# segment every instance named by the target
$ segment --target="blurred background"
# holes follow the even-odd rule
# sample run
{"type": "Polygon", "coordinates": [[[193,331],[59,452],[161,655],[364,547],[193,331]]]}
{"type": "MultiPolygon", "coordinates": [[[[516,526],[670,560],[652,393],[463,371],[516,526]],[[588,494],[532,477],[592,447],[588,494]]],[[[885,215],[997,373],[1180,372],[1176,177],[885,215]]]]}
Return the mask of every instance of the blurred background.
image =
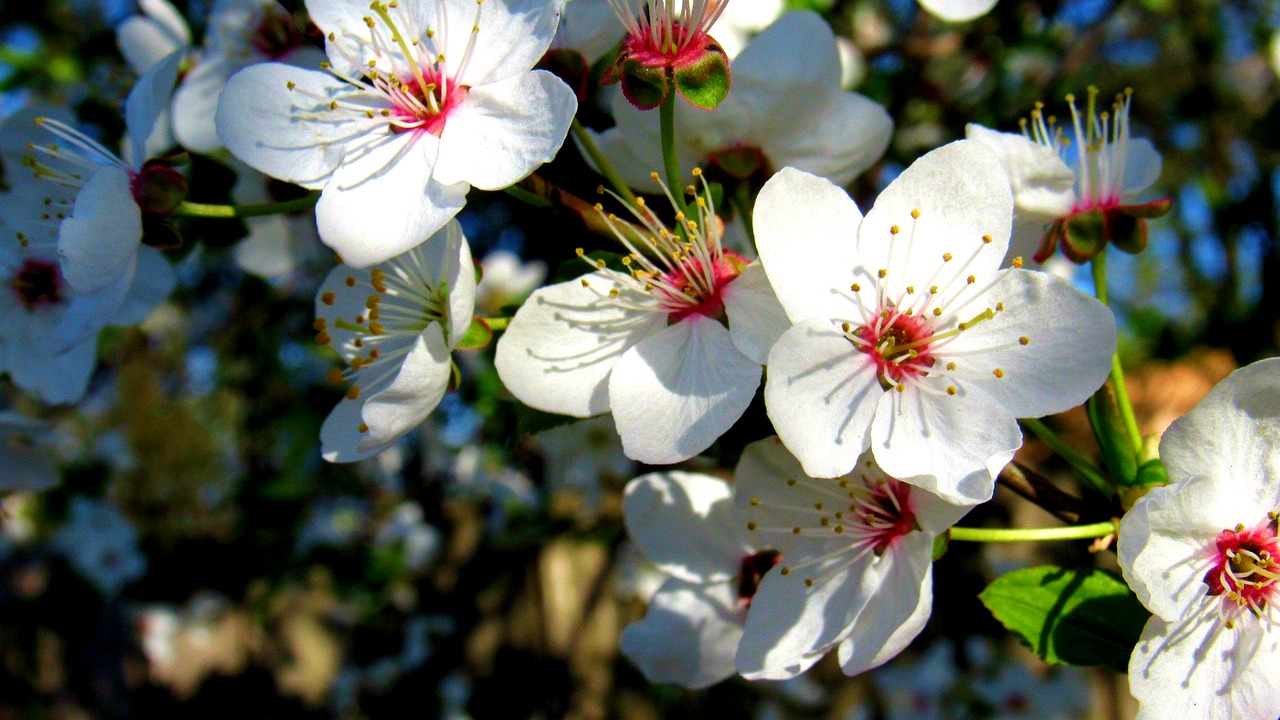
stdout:
{"type": "MultiPolygon", "coordinates": [[[[1090,554],[1083,543],[989,548],[957,544],[937,563],[933,619],[909,652],[869,675],[845,679],[832,657],[792,682],[752,683],[732,679],[702,693],[649,684],[616,650],[620,629],[637,618],[663,577],[627,544],[621,522],[621,488],[645,469],[624,458],[609,418],[569,424],[518,406],[500,387],[488,349],[461,357],[463,384],[418,432],[374,460],[340,467],[319,458],[317,430],[341,392],[324,382],[338,358],[312,341],[313,296],[332,258],[313,241],[291,272],[267,282],[254,273],[261,261],[240,242],[251,229],[238,221],[182,220],[178,291],[139,328],[106,330],[89,396],[74,407],[43,406],[0,380],[6,406],[49,422],[36,451],[8,443],[0,453],[0,475],[29,477],[27,487],[5,494],[0,522],[0,718],[559,718],[1129,718],[1135,712],[1124,677],[1106,669],[1047,668],[1007,636],[975,596],[1001,572],[1039,562],[1115,565],[1111,553],[1090,554]]],[[[885,105],[898,125],[889,153],[850,188],[863,207],[914,158],[963,134],[968,121],[1011,132],[1037,100],[1061,111],[1063,95],[1097,84],[1104,94],[1134,88],[1133,125],[1165,154],[1158,192],[1173,198],[1173,212],[1152,225],[1150,249],[1139,257],[1112,253],[1113,304],[1123,323],[1121,347],[1144,432],[1159,433],[1235,367],[1276,353],[1280,323],[1280,251],[1275,244],[1280,174],[1280,5],[1263,1],[1163,0],[1000,1],[989,15],[967,24],[945,25],[908,0],[787,0],[786,6],[818,10],[845,38],[845,83],[885,105]]],[[[69,106],[99,137],[113,142],[122,132],[122,100],[136,77],[117,50],[113,28],[138,11],[132,2],[102,0],[0,1],[0,117],[37,98],[69,106]]],[[[556,272],[578,246],[605,246],[576,219],[520,205],[504,195],[473,192],[460,220],[486,270],[478,314],[498,315],[556,272]]],[[[727,475],[742,446],[770,432],[759,400],[742,423],[690,467],[727,475]]],[[[1051,516],[1002,491],[963,524],[1048,524],[1051,516]]],[[[198,156],[191,167],[193,201],[229,202],[235,172],[198,156]]],[[[545,176],[588,197],[597,181],[568,144],[545,176]]],[[[785,8],[778,0],[730,0],[744,35],[759,30],[785,8]]],[[[1018,459],[1053,479],[1064,473],[1046,447],[1030,441],[1018,459]]],[[[1070,413],[1050,422],[1081,447],[1094,447],[1084,416],[1070,413]]],[[[199,40],[209,2],[177,2],[199,40]]],[[[600,129],[610,123],[604,111],[588,108],[583,121],[600,129]]],[[[310,216],[287,218],[305,236],[310,216]]]]}

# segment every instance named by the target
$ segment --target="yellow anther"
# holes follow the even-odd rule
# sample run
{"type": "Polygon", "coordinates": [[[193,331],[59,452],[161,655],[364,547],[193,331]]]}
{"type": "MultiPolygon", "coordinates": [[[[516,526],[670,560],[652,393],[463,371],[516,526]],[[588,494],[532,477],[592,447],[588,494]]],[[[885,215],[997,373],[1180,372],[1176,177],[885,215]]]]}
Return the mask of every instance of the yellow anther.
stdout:
{"type": "Polygon", "coordinates": [[[861,288],[859,284],[857,283],[853,283],[850,287],[853,292],[860,292],[861,288]]]}
{"type": "Polygon", "coordinates": [[[1025,346],[1029,344],[1030,338],[1026,336],[1019,337],[1019,344],[1025,346]]]}
{"type": "Polygon", "coordinates": [[[879,278],[884,279],[887,275],[887,269],[879,269],[877,274],[879,278]]]}
{"type": "Polygon", "coordinates": [[[1006,375],[1003,370],[999,368],[997,368],[993,371],[993,375],[997,378],[1002,378],[1006,375]]]}
{"type": "Polygon", "coordinates": [[[891,235],[895,235],[899,233],[900,229],[898,225],[893,225],[890,227],[890,231],[891,235]]]}
{"type": "Polygon", "coordinates": [[[349,388],[346,394],[347,399],[354,401],[359,397],[361,391],[359,386],[355,385],[349,388]]]}
{"type": "Polygon", "coordinates": [[[320,298],[322,303],[326,305],[331,306],[335,303],[336,297],[335,293],[331,291],[326,291],[321,294],[320,298]]]}
{"type": "Polygon", "coordinates": [[[992,236],[988,235],[983,235],[982,240],[984,244],[989,244],[993,242],[992,236]]]}
{"type": "Polygon", "coordinates": [[[1018,256],[1013,259],[1011,264],[1015,268],[1022,268],[1024,264],[1022,257],[1018,256]]]}
{"type": "Polygon", "coordinates": [[[362,422],[358,425],[358,432],[362,434],[369,432],[369,427],[366,423],[362,422]]]}
{"type": "Polygon", "coordinates": [[[947,252],[942,255],[944,262],[948,262],[952,260],[953,256],[951,253],[947,252]]]}
{"type": "Polygon", "coordinates": [[[957,388],[954,386],[948,386],[946,390],[947,394],[953,396],[957,394],[957,388]]]}
{"type": "Polygon", "coordinates": [[[917,209],[912,209],[910,213],[913,219],[918,219],[920,216],[920,211],[917,209]]]}

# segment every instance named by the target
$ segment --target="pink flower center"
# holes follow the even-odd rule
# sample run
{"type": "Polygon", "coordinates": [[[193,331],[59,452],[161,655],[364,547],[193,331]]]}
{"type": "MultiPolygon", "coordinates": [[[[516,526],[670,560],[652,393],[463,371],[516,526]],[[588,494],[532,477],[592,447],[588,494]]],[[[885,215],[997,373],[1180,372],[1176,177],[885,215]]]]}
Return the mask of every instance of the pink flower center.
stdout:
{"type": "Polygon", "coordinates": [[[1280,578],[1280,545],[1274,524],[1269,522],[1248,529],[1241,525],[1222,531],[1216,539],[1212,566],[1204,578],[1210,596],[1221,596],[1225,601],[1258,615],[1263,611],[1276,592],[1276,580],[1280,578]]]}
{"type": "Polygon", "coordinates": [[[744,556],[741,562],[736,584],[739,603],[745,608],[749,608],[763,575],[781,560],[781,555],[775,550],[764,550],[750,555],[744,556]]]}
{"type": "Polygon", "coordinates": [[[865,542],[870,544],[874,553],[878,555],[895,546],[899,540],[918,528],[910,486],[892,478],[887,478],[885,482],[871,486],[869,495],[856,500],[849,510],[858,514],[865,530],[862,534],[865,542]]]}
{"type": "Polygon", "coordinates": [[[62,302],[62,288],[64,283],[58,265],[54,263],[35,259],[26,259],[10,281],[10,286],[28,311],[57,304],[62,302]]]}
{"type": "Polygon", "coordinates": [[[639,62],[648,67],[682,67],[699,61],[710,46],[715,44],[714,40],[704,32],[681,25],[676,25],[670,28],[670,36],[662,37],[658,33],[644,32],[626,37],[624,44],[623,51],[628,58],[639,62]]]}
{"type": "Polygon", "coordinates": [[[707,33],[728,4],[728,0],[641,0],[634,5],[630,0],[610,0],[611,5],[627,32],[620,55],[652,67],[679,67],[699,61],[708,48],[716,43],[707,33]]]}
{"type": "Polygon", "coordinates": [[[693,315],[703,315],[710,318],[719,318],[724,310],[723,290],[736,278],[747,263],[742,257],[729,251],[722,251],[720,256],[711,261],[709,270],[705,268],[704,261],[698,258],[687,258],[663,276],[663,285],[681,291],[676,293],[659,286],[656,290],[665,304],[671,308],[668,315],[669,322],[673,324],[693,315]]]}
{"type": "Polygon", "coordinates": [[[936,363],[929,350],[932,337],[931,324],[922,317],[898,313],[896,309],[890,308],[881,312],[876,323],[859,327],[852,333],[864,342],[854,344],[871,359],[885,389],[902,383],[904,379],[917,377],[925,373],[936,363]]]}
{"type": "Polygon", "coordinates": [[[438,73],[428,72],[423,74],[427,84],[425,89],[416,78],[405,83],[390,97],[393,107],[392,113],[396,121],[390,124],[395,133],[424,131],[438,137],[442,134],[448,114],[465,100],[469,92],[469,86],[460,85],[450,78],[442,78],[438,73]]]}

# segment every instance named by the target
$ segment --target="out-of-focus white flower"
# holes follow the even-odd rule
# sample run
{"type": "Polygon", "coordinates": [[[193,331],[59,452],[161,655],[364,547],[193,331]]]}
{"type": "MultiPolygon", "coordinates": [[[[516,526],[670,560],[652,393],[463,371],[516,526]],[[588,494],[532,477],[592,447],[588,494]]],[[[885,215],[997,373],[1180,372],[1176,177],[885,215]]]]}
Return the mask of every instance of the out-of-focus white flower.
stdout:
{"type": "Polygon", "coordinates": [[[331,462],[353,462],[376,454],[422,423],[441,401],[449,383],[452,365],[451,356],[472,321],[476,283],[469,247],[457,221],[450,221],[436,236],[401,255],[364,271],[343,265],[332,270],[315,297],[317,341],[333,345],[350,368],[345,374],[334,369],[332,380],[350,379],[353,383],[321,427],[322,455],[331,462]]]}
{"type": "Polygon", "coordinates": [[[536,507],[540,499],[536,487],[526,475],[507,464],[501,454],[488,452],[482,445],[467,444],[457,452],[452,465],[452,481],[448,487],[449,494],[455,496],[477,497],[490,500],[492,510],[487,520],[489,532],[496,533],[505,530],[510,510],[526,510],[536,507]]]}
{"type": "MultiPolygon", "coordinates": [[[[782,16],[755,39],[732,63],[733,91],[712,113],[679,104],[676,109],[677,156],[682,174],[699,166],[726,179],[760,182],[786,165],[828,178],[843,186],[881,157],[891,137],[894,124],[883,107],[861,95],[843,91],[841,63],[834,34],[824,19],[809,11],[793,11],[782,16]]],[[[658,114],[632,108],[624,98],[615,98],[612,110],[618,125],[596,136],[600,147],[629,185],[648,192],[661,189],[651,174],[661,155],[661,135],[658,114]]]]}
{"type": "Polygon", "coordinates": [[[645,556],[670,576],[651,598],[646,618],[623,629],[620,650],[653,682],[675,683],[692,688],[705,688],[734,674],[734,656],[743,633],[742,624],[761,576],[777,561],[778,553],[752,548],[732,505],[730,486],[722,480],[706,475],[675,471],[642,476],[628,484],[624,498],[624,518],[629,536],[645,556]]]}
{"type": "Polygon", "coordinates": [[[1280,538],[1277,534],[1277,511],[1280,507],[1280,359],[1272,358],[1241,368],[1217,385],[1193,410],[1170,426],[1161,439],[1160,454],[1172,483],[1154,488],[1134,505],[1121,524],[1118,552],[1126,581],[1152,614],[1130,659],[1129,677],[1131,693],[1138,699],[1140,720],[1175,717],[1190,720],[1280,716],[1280,637],[1276,605],[1280,595],[1280,538]]]}
{"type": "Polygon", "coordinates": [[[0,415],[0,494],[11,492],[38,492],[54,486],[59,482],[58,459],[53,447],[55,442],[52,428],[43,422],[12,411],[2,411],[0,415]]]}
{"type": "Polygon", "coordinates": [[[759,386],[762,365],[769,348],[786,323],[760,267],[721,247],[719,224],[712,207],[701,195],[691,207],[685,234],[679,235],[664,227],[646,206],[633,211],[644,230],[632,238],[617,229],[613,219],[605,217],[629,253],[623,262],[629,273],[606,268],[604,261],[591,262],[597,270],[579,279],[540,288],[522,305],[497,345],[495,367],[508,390],[525,404],[545,411],[585,418],[611,411],[627,456],[651,464],[680,462],[704,451],[742,416],[759,386]]]}
{"type": "Polygon", "coordinates": [[[210,10],[202,48],[195,66],[186,74],[173,98],[172,113],[174,135],[182,146],[194,152],[208,154],[221,148],[222,144],[217,135],[215,120],[219,98],[228,79],[242,68],[262,62],[274,61],[302,67],[316,67],[326,58],[320,49],[306,44],[303,32],[296,24],[292,15],[275,0],[215,0],[210,10]]]}
{"type": "Polygon", "coordinates": [[[550,45],[562,3],[543,0],[407,0],[369,5],[341,0],[308,0],[308,13],[327,38],[328,61],[321,70],[305,70],[279,63],[263,63],[243,69],[228,81],[217,111],[217,133],[231,153],[267,175],[322,191],[316,210],[320,237],[353,267],[368,267],[406,252],[442,228],[463,206],[470,187],[497,191],[521,179],[558,152],[577,108],[574,92],[550,72],[530,70],[550,45]]]}
{"type": "Polygon", "coordinates": [[[806,476],[798,461],[774,437],[748,445],[735,472],[734,500],[753,545],[774,547],[782,554],[777,568],[765,575],[753,600],[736,661],[738,670],[749,679],[785,679],[802,673],[834,647],[847,675],[856,675],[884,663],[903,650],[923,629],[932,608],[932,553],[934,541],[969,511],[970,506],[952,505],[941,498],[885,475],[866,452],[850,475],[824,481],[806,476]]]}
{"type": "Polygon", "coordinates": [[[483,274],[476,292],[476,313],[484,317],[496,316],[506,306],[520,302],[539,287],[546,275],[546,264],[540,261],[523,262],[516,254],[503,250],[495,250],[488,253],[481,262],[483,274]]]}
{"type": "Polygon", "coordinates": [[[982,144],[960,140],[921,157],[882,192],[865,220],[849,196],[826,180],[786,168],[767,183],[756,202],[754,216],[761,262],[793,326],[780,337],[769,353],[765,397],[769,415],[780,437],[813,478],[847,475],[869,447],[884,473],[960,504],[983,502],[991,497],[996,476],[1023,441],[1015,418],[1059,413],[1083,402],[1105,381],[1116,341],[1115,321],[1105,306],[1051,275],[1019,269],[998,270],[1007,245],[1013,207],[1009,186],[996,156],[982,144]]]}
{"type": "Polygon", "coordinates": [[[441,538],[438,530],[424,520],[422,507],[415,502],[405,501],[396,507],[391,517],[380,529],[377,536],[377,543],[382,546],[399,545],[402,550],[405,564],[412,570],[422,570],[438,555],[441,545],[441,538]]]}
{"type": "Polygon", "coordinates": [[[1052,674],[1043,678],[1032,673],[1021,663],[1009,659],[1000,664],[994,675],[977,678],[972,685],[976,694],[991,707],[993,720],[1074,720],[1088,716],[1089,707],[1088,678],[1079,668],[1057,667],[1052,674]]]}
{"type": "Polygon", "coordinates": [[[116,28],[116,42],[126,61],[138,75],[144,74],[165,58],[177,52],[181,58],[190,50],[192,41],[190,29],[180,12],[166,0],[138,0],[138,5],[143,14],[131,15],[116,28]]]}
{"type": "Polygon", "coordinates": [[[954,647],[950,642],[943,640],[932,644],[923,655],[912,659],[902,658],[891,664],[877,669],[871,676],[885,703],[885,715],[890,720],[941,720],[954,716],[948,710],[944,697],[958,678],[954,658],[954,647]]]}
{"type": "Polygon", "coordinates": [[[322,498],[312,504],[306,520],[298,533],[294,549],[300,557],[318,547],[345,549],[368,531],[369,505],[364,499],[347,496],[331,498],[322,498]]]}
{"type": "Polygon", "coordinates": [[[107,596],[115,596],[126,584],[143,576],[147,567],[147,559],[138,546],[137,532],[126,516],[112,503],[83,496],[75,496],[70,500],[68,521],[53,539],[53,545],[61,552],[73,569],[107,596]]]}
{"type": "MultiPolygon", "coordinates": [[[[234,255],[237,264],[245,271],[256,276],[285,283],[304,277],[323,262],[327,267],[332,261],[332,253],[320,242],[313,211],[309,209],[298,213],[244,218],[249,234],[235,246],[234,255]]],[[[280,201],[271,191],[273,180],[233,158],[231,164],[238,174],[231,191],[232,200],[238,204],[254,204],[280,201]]]]}
{"type": "Polygon", "coordinates": [[[551,488],[573,489],[580,492],[589,507],[597,507],[601,497],[601,482],[610,479],[620,482],[634,476],[636,465],[626,454],[610,419],[602,417],[588,419],[551,429],[537,435],[535,439],[545,461],[545,476],[551,488]]]}
{"type": "Polygon", "coordinates": [[[1055,116],[1047,116],[1040,104],[1022,124],[1022,133],[1001,133],[972,123],[966,126],[966,138],[981,142],[996,153],[1008,173],[1015,199],[1015,224],[1009,251],[1020,256],[1033,254],[1036,262],[1046,262],[1060,245],[1069,260],[1083,264],[1111,241],[1126,252],[1138,252],[1147,245],[1145,219],[1162,215],[1168,208],[1168,200],[1133,205],[1133,200],[1159,178],[1163,160],[1148,139],[1130,137],[1131,90],[1118,95],[1109,112],[1099,107],[1097,88],[1090,88],[1086,112],[1079,112],[1073,95],[1067,97],[1072,119],[1070,138],[1055,116]]]}
{"type": "Polygon", "coordinates": [[[949,22],[963,22],[975,19],[988,13],[995,5],[998,0],[919,0],[919,4],[927,11],[934,16],[949,22]]]}

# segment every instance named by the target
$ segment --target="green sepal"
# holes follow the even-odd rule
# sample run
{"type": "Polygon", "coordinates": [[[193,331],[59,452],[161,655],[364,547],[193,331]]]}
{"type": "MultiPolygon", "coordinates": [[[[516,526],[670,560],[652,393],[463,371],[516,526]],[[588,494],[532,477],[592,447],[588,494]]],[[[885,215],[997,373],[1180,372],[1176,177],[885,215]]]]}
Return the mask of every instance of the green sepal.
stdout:
{"type": "Polygon", "coordinates": [[[978,597],[997,620],[1048,664],[1100,665],[1125,673],[1132,652],[1150,615],[1119,575],[1098,568],[1072,569],[1050,566],[1040,566],[1013,571],[997,578],[978,597]]]}
{"type": "Polygon", "coordinates": [[[494,332],[485,320],[479,317],[474,317],[454,349],[464,351],[470,351],[484,349],[492,343],[494,332]]]}
{"type": "Polygon", "coordinates": [[[1119,249],[1130,254],[1136,254],[1146,249],[1148,242],[1147,220],[1161,217],[1169,211],[1171,203],[1168,197],[1151,202],[1137,205],[1121,205],[1106,211],[1108,240],[1119,249]]]}
{"type": "Polygon", "coordinates": [[[482,280],[484,275],[484,270],[481,262],[482,261],[472,258],[475,281],[476,285],[478,286],[482,280]]]}
{"type": "Polygon", "coordinates": [[[666,67],[647,65],[630,57],[619,57],[619,63],[615,66],[625,98],[635,107],[640,110],[651,110],[660,106],[670,91],[668,73],[666,67]]]}
{"type": "Polygon", "coordinates": [[[1061,243],[1064,242],[1065,224],[1065,219],[1057,220],[1047,229],[1042,237],[1039,247],[1033,257],[1034,261],[1041,264],[1054,255],[1061,243]]]}
{"type": "Polygon", "coordinates": [[[718,106],[729,94],[731,83],[731,74],[729,60],[724,50],[716,42],[709,42],[697,60],[674,67],[674,78],[675,86],[681,97],[692,106],[705,110],[710,110],[718,106]]]}
{"type": "Polygon", "coordinates": [[[1063,251],[1067,258],[1078,264],[1085,264],[1105,248],[1107,240],[1107,222],[1102,210],[1092,210],[1075,214],[1065,219],[1061,238],[1063,251]]]}
{"type": "Polygon", "coordinates": [[[451,356],[450,361],[450,374],[448,383],[446,388],[448,392],[455,392],[461,388],[462,380],[460,370],[451,356]]]}
{"type": "Polygon", "coordinates": [[[1114,209],[1135,218],[1152,219],[1156,219],[1162,217],[1168,213],[1171,207],[1171,199],[1167,197],[1145,203],[1132,205],[1121,205],[1114,209]]]}
{"type": "Polygon", "coordinates": [[[946,553],[949,548],[950,542],[950,531],[939,534],[935,539],[932,546],[931,560],[935,562],[941,559],[946,553]]]}
{"type": "Polygon", "coordinates": [[[1085,408],[1097,443],[1102,452],[1104,462],[1111,479],[1121,487],[1130,487],[1137,483],[1138,463],[1124,422],[1115,398],[1111,384],[1104,384],[1095,394],[1086,401],[1085,408]]]}

